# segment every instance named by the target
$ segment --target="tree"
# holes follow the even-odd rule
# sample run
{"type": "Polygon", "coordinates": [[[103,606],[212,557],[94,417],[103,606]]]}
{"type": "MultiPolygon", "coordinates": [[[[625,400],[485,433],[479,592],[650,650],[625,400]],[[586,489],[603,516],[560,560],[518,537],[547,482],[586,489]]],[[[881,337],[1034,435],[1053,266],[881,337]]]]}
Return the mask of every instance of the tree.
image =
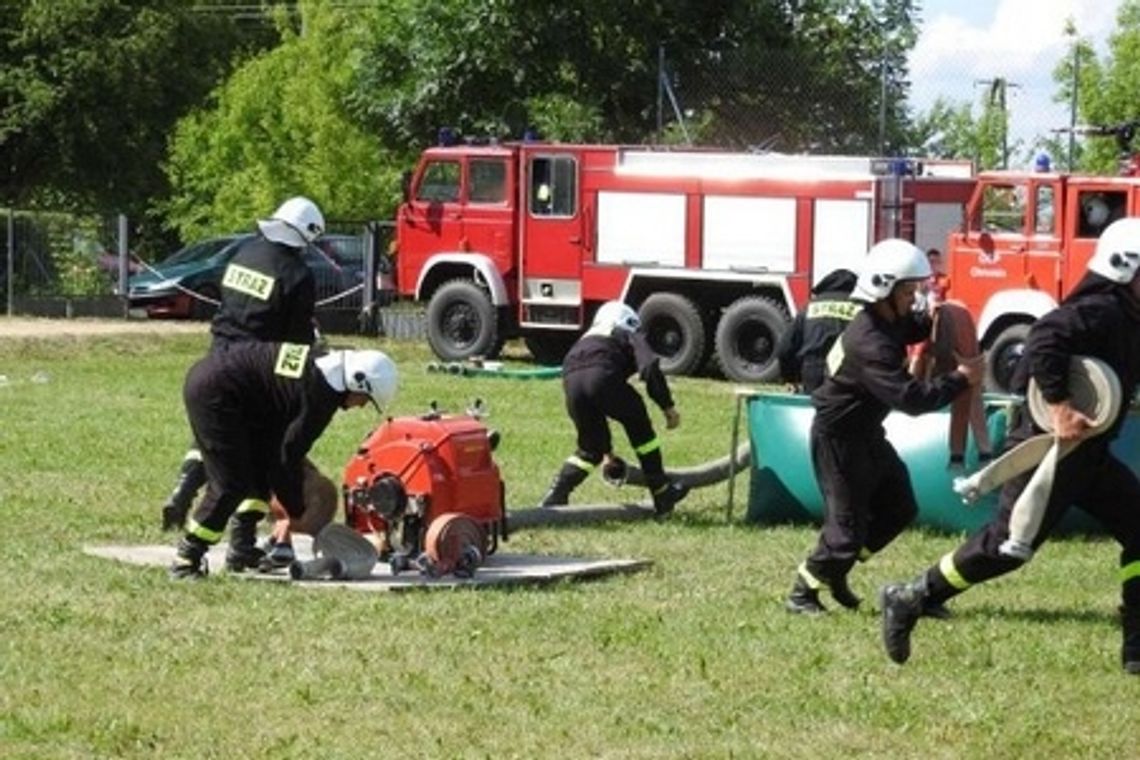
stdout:
{"type": "Polygon", "coordinates": [[[186,239],[216,232],[247,228],[253,219],[264,216],[286,197],[303,193],[318,203],[328,219],[374,219],[392,209],[406,157],[397,151],[383,150],[377,138],[351,121],[346,105],[349,87],[370,28],[373,11],[356,6],[344,9],[314,0],[299,2],[296,16],[280,12],[276,17],[281,45],[247,62],[214,94],[212,102],[180,122],[173,137],[167,169],[173,190],[169,200],[158,205],[172,226],[186,239]]]}
{"type": "MultiPolygon", "coordinates": [[[[0,200],[10,206],[46,205],[141,215],[151,198],[166,194],[166,180],[160,168],[169,129],[225,75],[235,57],[268,40],[263,35],[246,33],[222,15],[193,11],[181,0],[54,0],[50,2],[15,0],[4,4],[0,80],[0,200]]],[[[219,0],[198,0],[197,6],[206,7],[219,0]]]]}

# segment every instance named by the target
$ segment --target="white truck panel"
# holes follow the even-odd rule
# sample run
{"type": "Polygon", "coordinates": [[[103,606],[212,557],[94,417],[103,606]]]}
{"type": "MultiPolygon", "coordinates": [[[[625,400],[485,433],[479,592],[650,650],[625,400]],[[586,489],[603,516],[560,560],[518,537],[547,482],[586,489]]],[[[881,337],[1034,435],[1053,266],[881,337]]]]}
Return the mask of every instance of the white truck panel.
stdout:
{"type": "Polygon", "coordinates": [[[960,228],[963,222],[963,207],[956,203],[917,203],[915,210],[915,244],[924,251],[935,247],[944,254],[948,237],[951,232],[960,228]]]}
{"type": "Polygon", "coordinates": [[[630,193],[603,191],[598,193],[597,250],[597,261],[601,263],[624,264],[646,264],[655,263],[665,266],[683,266],[685,246],[685,196],[681,194],[649,193],[630,193]]]}
{"type": "Polygon", "coordinates": [[[703,219],[703,267],[707,269],[788,272],[795,267],[795,200],[791,198],[764,198],[710,195],[704,198],[703,219]]]}
{"type": "Polygon", "coordinates": [[[871,244],[872,230],[871,200],[825,200],[816,200],[814,209],[812,279],[813,286],[829,273],[840,267],[856,270],[871,244]]]}

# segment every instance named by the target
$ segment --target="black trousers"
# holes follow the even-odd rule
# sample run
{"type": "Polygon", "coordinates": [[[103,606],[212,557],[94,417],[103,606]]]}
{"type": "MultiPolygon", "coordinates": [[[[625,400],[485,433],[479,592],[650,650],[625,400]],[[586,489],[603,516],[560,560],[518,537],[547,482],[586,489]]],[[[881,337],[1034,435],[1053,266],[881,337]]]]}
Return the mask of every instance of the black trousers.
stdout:
{"type": "Polygon", "coordinates": [[[256,436],[245,417],[241,402],[219,380],[220,354],[211,352],[189,370],[184,388],[184,402],[197,446],[201,451],[207,479],[206,492],[191,515],[191,532],[212,543],[217,541],[227,522],[243,501],[251,498],[268,502],[270,494],[269,474],[273,453],[256,436]]]}
{"type": "Polygon", "coordinates": [[[655,431],[643,398],[626,380],[600,370],[588,369],[569,374],[564,381],[565,398],[567,411],[576,428],[577,436],[577,455],[586,461],[596,464],[601,461],[604,455],[612,451],[612,438],[607,419],[616,420],[623,428],[631,445],[637,454],[644,473],[650,483],[664,479],[663,465],[655,431]]]}
{"type": "Polygon", "coordinates": [[[817,545],[805,563],[808,571],[817,578],[828,583],[845,576],[859,557],[879,551],[886,546],[913,521],[917,513],[917,505],[908,471],[895,450],[880,431],[864,437],[852,438],[835,436],[822,432],[813,421],[811,433],[811,452],[814,471],[824,497],[825,515],[817,545]]]}
{"type": "MultiPolygon", "coordinates": [[[[1128,467],[1110,453],[1108,441],[1094,439],[1080,445],[1058,464],[1054,484],[1038,534],[1033,543],[1035,549],[1045,542],[1070,506],[1080,507],[1096,518],[1121,546],[1120,567],[1136,570],[1140,564],[1140,481],[1128,467]]],[[[1004,483],[1000,496],[998,514],[956,549],[949,557],[927,571],[928,594],[936,601],[944,601],[969,587],[1018,569],[1024,562],[999,554],[999,547],[1009,536],[1009,520],[1013,506],[1033,475],[1031,471],[1004,483]]],[[[1122,600],[1126,608],[1140,610],[1140,574],[1134,573],[1122,580],[1122,600]]]]}

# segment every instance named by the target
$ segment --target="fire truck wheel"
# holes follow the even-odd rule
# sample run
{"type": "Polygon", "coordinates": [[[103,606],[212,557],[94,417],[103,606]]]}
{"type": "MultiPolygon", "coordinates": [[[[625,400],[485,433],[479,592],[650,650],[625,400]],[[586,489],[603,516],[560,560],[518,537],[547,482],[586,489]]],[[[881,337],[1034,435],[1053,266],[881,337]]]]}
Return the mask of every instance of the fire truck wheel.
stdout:
{"type": "Polygon", "coordinates": [[[706,333],[700,312],[692,300],[680,294],[664,292],[651,295],[640,305],[639,314],[644,332],[651,347],[661,357],[660,368],[664,373],[672,375],[691,375],[696,373],[705,361],[706,333]]]}
{"type": "Polygon", "coordinates": [[[991,344],[986,356],[985,389],[990,392],[1010,393],[1012,378],[1017,365],[1024,353],[1025,344],[1029,331],[1029,324],[1019,323],[1008,326],[999,333],[991,344]]]}
{"type": "Polygon", "coordinates": [[[524,337],[524,343],[536,363],[545,366],[557,366],[561,365],[566,355],[578,337],[576,333],[552,333],[554,334],[530,335],[524,337]]]}
{"type": "Polygon", "coordinates": [[[462,361],[475,356],[493,358],[501,350],[502,344],[498,327],[498,313],[487,292],[469,279],[456,279],[443,284],[431,297],[427,310],[427,322],[428,340],[435,354],[444,361],[462,361]]]}
{"type": "Polygon", "coordinates": [[[737,300],[725,310],[717,326],[715,342],[717,357],[722,371],[727,379],[737,382],[750,383],[760,383],[776,381],[779,373],[779,366],[775,354],[776,346],[781,335],[789,327],[789,317],[783,308],[770,298],[759,296],[746,296],[737,300]]]}

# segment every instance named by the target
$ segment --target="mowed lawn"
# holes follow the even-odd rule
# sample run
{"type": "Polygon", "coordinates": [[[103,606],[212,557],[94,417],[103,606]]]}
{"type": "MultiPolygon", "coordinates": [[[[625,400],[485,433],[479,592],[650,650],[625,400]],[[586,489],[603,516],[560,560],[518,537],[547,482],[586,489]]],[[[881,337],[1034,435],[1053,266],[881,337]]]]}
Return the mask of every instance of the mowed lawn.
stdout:
{"type": "MultiPolygon", "coordinates": [[[[158,530],[159,510],[189,439],[180,396],[184,372],[206,349],[204,334],[0,339],[0,573],[0,758],[648,758],[889,757],[893,758],[1140,757],[1140,679],[1123,675],[1119,659],[1117,546],[1102,539],[1053,542],[1025,569],[956,600],[956,619],[919,625],[910,664],[896,667],[882,653],[873,596],[881,582],[910,576],[956,546],[959,537],[911,531],[851,577],[866,609],[808,620],[784,613],[781,602],[816,534],[810,526],[758,527],[742,523],[748,477],[738,478],[735,521],[725,520],[726,486],[695,490],[670,521],[519,530],[500,551],[652,559],[644,573],[536,588],[441,591],[390,595],[315,590],[243,581],[218,572],[202,583],[172,583],[163,571],[87,557],[85,544],[175,542],[158,530]]],[[[512,509],[535,504],[574,442],[557,381],[456,378],[425,371],[431,356],[424,345],[336,335],[335,342],[387,349],[401,367],[401,386],[392,414],[419,414],[432,403],[460,412],[479,396],[503,439],[497,454],[512,509]]],[[[733,413],[732,384],[703,378],[673,381],[683,426],[667,433],[655,409],[668,464],[690,466],[728,453],[733,413]]],[[[356,410],[340,413],[312,456],[333,479],[377,420],[373,412],[356,410]]],[[[574,493],[575,501],[597,503],[641,499],[638,488],[612,489],[596,477],[574,493]]],[[[507,360],[523,360],[522,350],[510,345],[507,360]]]]}

